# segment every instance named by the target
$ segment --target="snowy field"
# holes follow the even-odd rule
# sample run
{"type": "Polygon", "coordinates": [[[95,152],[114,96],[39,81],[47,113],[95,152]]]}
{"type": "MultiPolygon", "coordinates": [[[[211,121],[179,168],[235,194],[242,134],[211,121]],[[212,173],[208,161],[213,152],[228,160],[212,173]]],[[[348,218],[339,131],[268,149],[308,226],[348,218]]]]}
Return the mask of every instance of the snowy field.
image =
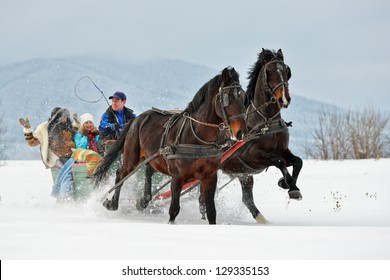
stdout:
{"type": "MultiPolygon", "coordinates": [[[[254,194],[256,203],[263,214],[271,223],[266,225],[258,225],[241,202],[241,190],[236,180],[218,193],[216,200],[217,212],[217,226],[209,226],[207,222],[200,219],[195,195],[182,198],[181,211],[174,225],[168,225],[168,203],[160,205],[160,213],[139,213],[135,208],[131,189],[136,189],[134,180],[127,183],[120,209],[116,212],[109,212],[96,201],[104,192],[97,194],[84,204],[60,205],[50,195],[52,182],[50,172],[38,161],[3,161],[0,172],[0,259],[5,260],[125,260],[204,260],[390,260],[390,184],[387,177],[390,171],[390,159],[346,161],[305,161],[298,183],[303,196],[303,201],[289,201],[286,191],[276,186],[281,173],[274,168],[256,176],[254,194]]],[[[219,185],[227,181],[227,177],[221,175],[219,185]]]]}

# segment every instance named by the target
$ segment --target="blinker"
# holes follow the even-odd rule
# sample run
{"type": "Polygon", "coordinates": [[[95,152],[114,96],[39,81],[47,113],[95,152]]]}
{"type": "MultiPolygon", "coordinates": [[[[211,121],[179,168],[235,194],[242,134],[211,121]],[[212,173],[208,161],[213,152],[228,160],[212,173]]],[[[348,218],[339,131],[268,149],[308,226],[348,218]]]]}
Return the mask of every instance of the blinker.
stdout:
{"type": "Polygon", "coordinates": [[[222,94],[222,103],[224,107],[230,106],[229,105],[229,94],[222,94]]]}

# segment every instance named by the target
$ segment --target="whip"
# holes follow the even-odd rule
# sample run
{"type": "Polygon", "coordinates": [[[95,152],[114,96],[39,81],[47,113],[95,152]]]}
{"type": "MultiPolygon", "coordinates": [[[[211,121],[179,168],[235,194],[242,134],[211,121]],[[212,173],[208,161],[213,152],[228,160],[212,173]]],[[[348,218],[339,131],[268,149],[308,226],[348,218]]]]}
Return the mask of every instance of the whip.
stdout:
{"type": "Polygon", "coordinates": [[[89,76],[85,76],[81,78],[80,78],[75,85],[74,90],[74,94],[75,92],[76,97],[84,102],[91,103],[95,103],[99,102],[102,98],[104,98],[109,107],[110,105],[106,97],[103,92],[94,82],[89,76]],[[77,92],[77,88],[78,84],[84,79],[88,79],[100,93],[101,95],[101,97],[96,100],[87,100],[81,97],[77,92]]]}

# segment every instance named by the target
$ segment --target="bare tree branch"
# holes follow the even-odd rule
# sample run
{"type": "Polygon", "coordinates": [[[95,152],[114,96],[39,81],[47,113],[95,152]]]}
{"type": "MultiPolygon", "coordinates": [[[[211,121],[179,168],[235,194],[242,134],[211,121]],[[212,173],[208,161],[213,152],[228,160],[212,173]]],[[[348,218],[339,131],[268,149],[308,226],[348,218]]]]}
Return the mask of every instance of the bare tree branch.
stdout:
{"type": "Polygon", "coordinates": [[[322,112],[318,118],[319,123],[312,134],[314,139],[313,145],[306,147],[307,157],[322,159],[326,160],[331,159],[360,159],[373,158],[390,157],[390,137],[386,133],[389,122],[389,115],[380,112],[379,110],[370,106],[362,110],[348,111],[340,113],[336,111],[330,112],[322,112]]]}

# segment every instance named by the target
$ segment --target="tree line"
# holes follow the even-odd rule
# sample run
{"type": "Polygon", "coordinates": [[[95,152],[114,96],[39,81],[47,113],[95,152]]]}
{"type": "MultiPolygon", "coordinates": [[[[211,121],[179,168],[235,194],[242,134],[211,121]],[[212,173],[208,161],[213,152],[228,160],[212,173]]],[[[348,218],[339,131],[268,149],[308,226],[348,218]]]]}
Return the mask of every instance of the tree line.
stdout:
{"type": "Polygon", "coordinates": [[[309,158],[321,159],[326,160],[332,159],[336,160],[349,159],[365,159],[372,158],[377,159],[379,158],[390,157],[390,143],[389,114],[370,106],[364,109],[340,111],[326,111],[321,112],[318,118],[318,123],[312,133],[313,138],[306,146],[306,153],[309,158]]]}
{"type": "Polygon", "coordinates": [[[1,159],[2,159],[4,155],[5,143],[5,139],[4,135],[6,130],[6,125],[4,122],[4,112],[5,110],[3,108],[2,100],[0,97],[0,166],[1,164],[1,159]]]}
{"type": "MultiPolygon", "coordinates": [[[[305,146],[306,154],[307,158],[327,160],[333,159],[338,160],[347,159],[390,158],[390,131],[389,122],[390,118],[388,113],[384,113],[372,106],[366,108],[353,110],[343,110],[323,111],[319,114],[318,121],[312,133],[312,139],[309,139],[305,146]]],[[[6,125],[4,122],[4,110],[0,110],[0,160],[3,158],[6,145],[5,139],[6,125]]],[[[0,109],[4,105],[0,98],[0,109]]]]}

